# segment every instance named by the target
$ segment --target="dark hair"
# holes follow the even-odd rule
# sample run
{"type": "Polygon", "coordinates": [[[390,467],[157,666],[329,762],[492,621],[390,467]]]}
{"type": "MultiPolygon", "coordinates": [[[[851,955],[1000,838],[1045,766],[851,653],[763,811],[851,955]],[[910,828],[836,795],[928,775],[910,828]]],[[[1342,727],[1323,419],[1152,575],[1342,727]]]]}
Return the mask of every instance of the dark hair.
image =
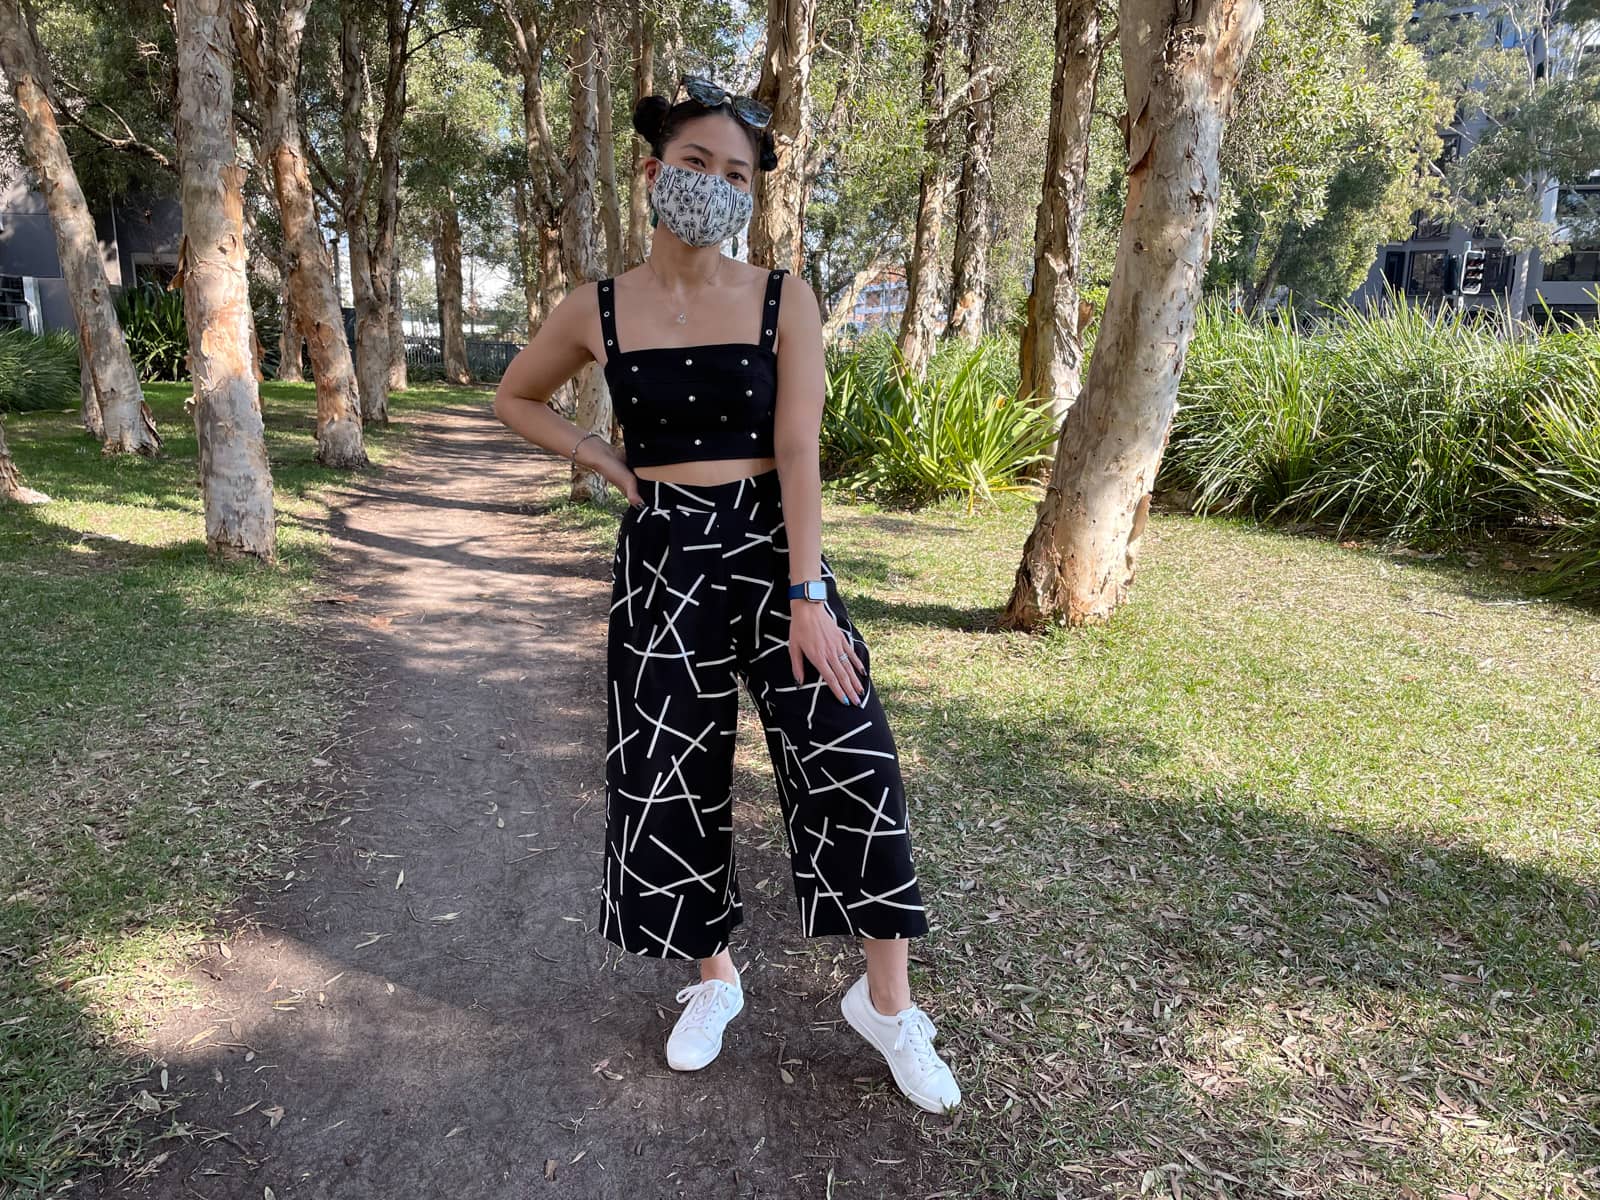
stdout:
{"type": "Polygon", "coordinates": [[[757,164],[762,171],[777,167],[777,159],[771,127],[759,131],[747,125],[726,108],[709,108],[690,98],[673,105],[661,95],[648,95],[637,101],[632,114],[634,129],[650,143],[652,155],[661,158],[666,145],[673,140],[686,122],[711,113],[721,112],[736,123],[749,139],[756,154],[757,164]]]}

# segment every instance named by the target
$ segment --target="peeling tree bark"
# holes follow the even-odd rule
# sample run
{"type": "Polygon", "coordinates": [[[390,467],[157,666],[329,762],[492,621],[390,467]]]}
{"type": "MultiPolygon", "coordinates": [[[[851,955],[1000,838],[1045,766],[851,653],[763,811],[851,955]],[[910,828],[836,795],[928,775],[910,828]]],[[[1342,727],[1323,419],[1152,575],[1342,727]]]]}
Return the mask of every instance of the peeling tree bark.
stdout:
{"type": "MultiPolygon", "coordinates": [[[[563,254],[561,217],[568,170],[551,134],[544,107],[542,63],[545,51],[545,35],[539,22],[539,6],[527,0],[498,0],[510,35],[510,47],[522,80],[523,135],[527,167],[527,223],[537,247],[538,263],[537,282],[539,302],[538,321],[563,299],[567,284],[563,254]]],[[[569,417],[577,410],[573,395],[580,386],[576,377],[550,398],[551,408],[569,417]]]]}
{"type": "Polygon", "coordinates": [[[988,34],[999,0],[976,0],[968,19],[967,73],[971,83],[970,98],[965,107],[965,131],[955,224],[955,244],[952,258],[951,301],[945,335],[974,347],[982,336],[987,289],[987,247],[989,235],[992,151],[995,129],[988,46],[988,34]]]}
{"type": "Polygon", "coordinates": [[[288,283],[301,329],[309,350],[317,397],[317,463],[342,469],[366,465],[357,384],[338,300],[331,259],[320,232],[298,118],[297,91],[301,48],[310,0],[282,0],[276,26],[269,35],[250,0],[235,0],[231,14],[232,30],[261,129],[259,144],[270,165],[283,234],[288,283]]]}
{"type": "Polygon", "coordinates": [[[11,455],[5,437],[3,421],[0,421],[0,504],[41,504],[50,502],[49,496],[30,487],[24,483],[11,455]]]}
{"type": "Polygon", "coordinates": [[[281,311],[282,315],[279,342],[279,361],[276,379],[287,382],[304,382],[303,363],[305,341],[299,327],[298,316],[294,309],[293,292],[288,283],[286,266],[283,272],[283,284],[281,294],[281,311]]]}
{"type": "Polygon", "coordinates": [[[1129,151],[1128,195],[1116,262],[1086,387],[1067,413],[1049,486],[1026,546],[1002,625],[1032,628],[1052,619],[1074,625],[1105,621],[1127,598],[1149,509],[1151,489],[1166,442],[1208,256],[1216,212],[1219,146],[1234,87],[1263,17],[1259,0],[1123,0],[1119,25],[1127,104],[1123,127],[1129,151]]]}
{"type": "Polygon", "coordinates": [[[178,103],[175,121],[183,221],[177,281],[183,289],[194,393],[191,402],[195,423],[208,555],[215,559],[277,561],[273,491],[255,371],[254,336],[247,282],[243,210],[244,168],[238,163],[233,124],[233,50],[228,11],[233,0],[176,0],[178,103]]]}
{"type": "Polygon", "coordinates": [[[938,267],[940,238],[943,221],[944,180],[948,143],[948,119],[945,109],[945,82],[944,59],[947,50],[950,0],[931,0],[925,34],[925,50],[922,79],[922,109],[928,114],[924,137],[923,165],[920,176],[918,213],[912,252],[907,263],[907,299],[898,336],[899,348],[911,376],[922,378],[932,354],[940,286],[938,267]]]}
{"type": "Polygon", "coordinates": [[[387,266],[389,282],[389,300],[387,313],[390,353],[389,386],[391,393],[407,389],[409,385],[404,329],[402,320],[404,300],[401,284],[401,268],[399,259],[398,238],[392,244],[387,266]]]}
{"type": "Polygon", "coordinates": [[[1082,329],[1079,300],[1082,222],[1087,200],[1090,125],[1103,49],[1097,0],[1057,0],[1050,125],[1043,187],[1036,217],[1033,277],[1019,349],[1020,394],[1047,398],[1058,431],[1081,387],[1082,329]]]}
{"type": "Polygon", "coordinates": [[[447,186],[437,217],[434,256],[444,378],[451,383],[466,384],[471,382],[463,330],[463,291],[461,261],[461,233],[452,190],[447,186]]]}
{"type": "Polygon", "coordinates": [[[771,125],[777,166],[757,173],[747,256],[750,262],[801,274],[804,264],[803,227],[808,188],[806,173],[812,131],[810,72],[815,53],[816,0],[768,0],[765,52],[756,97],[774,109],[771,125]]]}
{"type": "Polygon", "coordinates": [[[613,87],[611,51],[603,30],[596,30],[596,132],[600,222],[605,231],[604,260],[606,275],[615,275],[626,269],[626,253],[616,172],[612,106],[613,87]]]}
{"type": "MultiPolygon", "coordinates": [[[[641,159],[649,153],[641,138],[631,137],[629,206],[628,215],[627,251],[625,260],[612,274],[618,273],[645,260],[649,244],[648,203],[646,183],[641,168],[641,159]]],[[[648,7],[640,5],[630,7],[632,22],[630,27],[631,49],[634,61],[631,111],[641,98],[654,93],[655,31],[653,13],[648,7]]]]}
{"type": "Polygon", "coordinates": [[[369,143],[366,126],[368,101],[366,52],[361,39],[361,14],[355,0],[340,0],[340,53],[342,98],[340,121],[344,154],[343,178],[338,181],[341,218],[346,234],[355,317],[355,367],[363,421],[387,422],[387,390],[389,366],[388,326],[384,303],[387,298],[386,255],[381,259],[369,233],[367,217],[369,192],[374,170],[374,146],[369,143]]]}
{"type": "Polygon", "coordinates": [[[93,389],[84,393],[86,428],[100,437],[103,454],[137,453],[154,457],[162,444],[118,321],[92,217],[58,125],[50,95],[52,83],[48,61],[32,27],[15,0],[0,0],[0,64],[9,82],[20,123],[23,147],[28,163],[47,204],[58,256],[77,324],[84,361],[88,363],[93,389]]]}
{"type": "MultiPolygon", "coordinates": [[[[570,113],[570,148],[561,217],[565,275],[570,280],[598,280],[605,270],[598,246],[594,219],[599,163],[599,114],[601,39],[600,8],[596,0],[586,0],[577,13],[578,26],[571,35],[568,66],[570,113]]],[[[590,362],[575,376],[575,423],[581,431],[611,436],[613,423],[613,402],[599,363],[590,362]]],[[[600,473],[580,464],[572,464],[571,499],[581,502],[602,494],[607,485],[600,473]]]]}
{"type": "Polygon", "coordinates": [[[539,295],[536,245],[528,202],[526,181],[523,173],[517,173],[512,180],[512,202],[516,233],[517,249],[522,278],[522,286],[526,325],[530,341],[541,320],[541,308],[539,295]]]}

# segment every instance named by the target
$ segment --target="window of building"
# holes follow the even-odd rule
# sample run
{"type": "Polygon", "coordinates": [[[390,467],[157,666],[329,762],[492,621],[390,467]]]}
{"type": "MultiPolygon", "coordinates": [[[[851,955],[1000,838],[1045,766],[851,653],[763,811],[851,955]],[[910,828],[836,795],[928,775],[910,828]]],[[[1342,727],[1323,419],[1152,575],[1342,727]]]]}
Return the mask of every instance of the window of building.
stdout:
{"type": "Polygon", "coordinates": [[[132,255],[133,285],[137,287],[152,283],[164,290],[168,289],[176,275],[177,263],[175,256],[162,256],[146,254],[132,255]]]}
{"type": "Polygon", "coordinates": [[[1422,251],[1411,253],[1406,291],[1412,295],[1426,295],[1439,296],[1444,294],[1449,282],[1449,255],[1444,251],[1422,251]]]}
{"type": "Polygon", "coordinates": [[[1441,134],[1442,150],[1435,164],[1441,169],[1445,169],[1461,157],[1462,135],[1459,131],[1452,130],[1441,134]]]}
{"type": "Polygon", "coordinates": [[[1545,282],[1579,283],[1600,282],[1600,250],[1592,249],[1569,250],[1560,257],[1547,262],[1544,267],[1543,278],[1545,282]]]}
{"type": "Polygon", "coordinates": [[[1433,240],[1448,237],[1450,224],[1447,218],[1436,217],[1418,211],[1414,218],[1413,240],[1433,240]]]}
{"type": "Polygon", "coordinates": [[[19,275],[0,275],[0,328],[15,328],[30,329],[32,325],[27,300],[25,278],[19,275]]]}
{"type": "Polygon", "coordinates": [[[1384,258],[1383,269],[1383,275],[1386,285],[1398,292],[1403,289],[1405,284],[1406,264],[1406,255],[1404,251],[1387,251],[1384,258]]]}

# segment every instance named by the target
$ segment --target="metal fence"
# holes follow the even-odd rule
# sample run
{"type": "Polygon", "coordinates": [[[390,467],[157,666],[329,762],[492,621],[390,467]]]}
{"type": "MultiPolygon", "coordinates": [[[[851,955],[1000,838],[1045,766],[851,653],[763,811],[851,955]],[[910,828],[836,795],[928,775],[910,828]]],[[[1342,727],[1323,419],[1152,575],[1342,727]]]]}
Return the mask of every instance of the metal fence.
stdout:
{"type": "MultiPolygon", "coordinates": [[[[516,353],[523,348],[521,343],[467,338],[464,343],[468,369],[476,381],[494,381],[500,378],[516,353]]],[[[408,368],[420,375],[443,375],[443,355],[441,338],[409,335],[405,341],[408,368]]]]}

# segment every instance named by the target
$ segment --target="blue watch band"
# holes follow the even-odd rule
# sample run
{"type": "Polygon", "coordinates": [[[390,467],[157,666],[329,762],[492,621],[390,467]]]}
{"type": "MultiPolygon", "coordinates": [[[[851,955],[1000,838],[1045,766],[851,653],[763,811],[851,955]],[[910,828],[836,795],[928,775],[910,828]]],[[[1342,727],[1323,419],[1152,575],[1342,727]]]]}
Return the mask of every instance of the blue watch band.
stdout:
{"type": "Polygon", "coordinates": [[[822,601],[826,599],[826,587],[824,581],[819,580],[809,580],[791,584],[788,590],[789,599],[803,598],[815,601],[822,601]]]}

